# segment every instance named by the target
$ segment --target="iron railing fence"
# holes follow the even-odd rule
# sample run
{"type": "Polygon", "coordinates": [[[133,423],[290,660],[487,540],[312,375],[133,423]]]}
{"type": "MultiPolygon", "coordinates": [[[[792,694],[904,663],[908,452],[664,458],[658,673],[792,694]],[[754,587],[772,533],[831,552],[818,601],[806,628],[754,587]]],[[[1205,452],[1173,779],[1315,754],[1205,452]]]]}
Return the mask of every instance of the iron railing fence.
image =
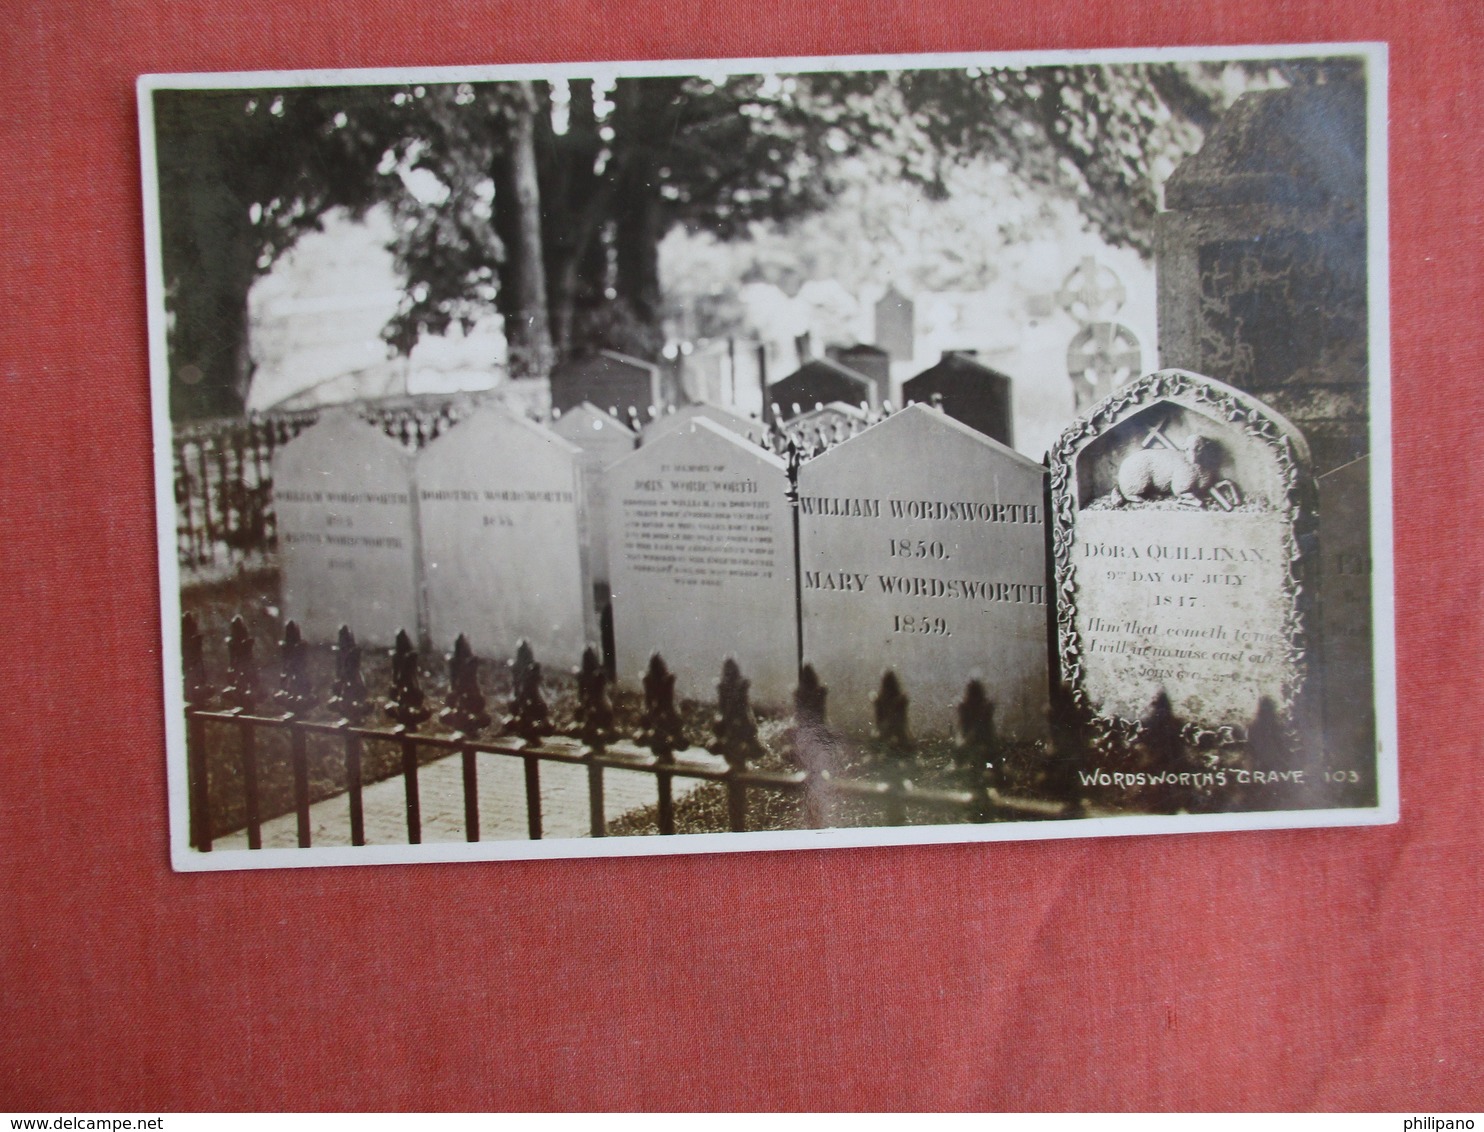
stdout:
{"type": "Polygon", "coordinates": [[[586,767],[590,836],[608,836],[603,777],[606,771],[640,772],[654,777],[657,831],[662,835],[677,834],[674,782],[679,777],[725,787],[728,829],[737,833],[759,828],[749,815],[757,794],[793,799],[805,828],[831,828],[841,805],[868,804],[874,825],[896,826],[929,812],[941,822],[976,823],[1081,816],[1082,803],[1006,793],[991,706],[977,680],[967,683],[950,773],[936,772],[930,785],[915,784],[914,745],[908,735],[907,700],[894,674],[887,674],[875,699],[877,756],[868,774],[838,767],[842,738],[825,725],[825,689],[808,665],[800,673],[784,768],[755,765],[768,760],[749,701],[748,683],[734,662],[724,661],[709,743],[693,747],[674,699],[675,677],[657,654],[643,679],[643,714],[636,733],[619,735],[609,692],[610,677],[593,649],[586,650],[576,674],[576,718],[565,734],[556,734],[541,689],[541,668],[523,642],[510,666],[514,696],[494,738],[479,737],[494,724],[478,682],[477,661],[463,636],[449,657],[449,689],[438,717],[443,732],[420,730],[435,716],[418,676],[418,653],[404,632],[391,656],[391,688],[375,706],[360,674],[360,650],[347,628],[334,648],[335,677],[327,699],[311,689],[308,649],[293,621],[284,628],[275,692],[260,688],[252,635],[238,617],[228,637],[226,683],[218,689],[208,682],[202,637],[192,614],[185,615],[182,634],[186,703],[190,843],[204,853],[225,830],[214,828],[210,753],[235,759],[242,792],[242,821],[249,849],[262,848],[260,784],[264,733],[286,735],[299,847],[311,847],[309,741],[312,736],[341,747],[352,845],[366,845],[362,771],[367,744],[383,744],[397,752],[405,788],[407,844],[423,841],[418,770],[433,758],[461,758],[465,840],[481,840],[477,755],[497,755],[523,762],[527,837],[543,837],[541,774],[544,763],[586,767]],[[367,722],[375,709],[392,721],[381,727],[367,722]]]}

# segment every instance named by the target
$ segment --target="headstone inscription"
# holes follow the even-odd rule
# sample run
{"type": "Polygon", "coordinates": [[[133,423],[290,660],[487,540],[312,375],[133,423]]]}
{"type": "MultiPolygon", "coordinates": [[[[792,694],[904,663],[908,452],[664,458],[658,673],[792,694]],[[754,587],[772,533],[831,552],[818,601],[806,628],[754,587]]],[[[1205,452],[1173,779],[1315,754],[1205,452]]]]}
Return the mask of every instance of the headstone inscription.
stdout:
{"type": "Polygon", "coordinates": [[[583,403],[558,418],[551,426],[551,431],[581,449],[578,461],[583,485],[582,546],[585,573],[593,588],[593,600],[598,608],[607,602],[609,595],[609,573],[607,549],[607,469],[615,462],[634,451],[636,436],[622,421],[588,403],[583,403]]]}
{"type": "Polygon", "coordinates": [[[1047,651],[1048,602],[1045,560],[1044,468],[935,409],[914,404],[804,464],[798,477],[804,656],[830,688],[829,722],[861,735],[872,723],[871,698],[887,669],[893,670],[910,698],[910,725],[917,736],[951,734],[968,681],[979,679],[995,709],[996,731],[1004,739],[1033,739],[1046,735],[1049,692],[1047,651]]]}
{"type": "Polygon", "coordinates": [[[1306,441],[1288,421],[1252,396],[1189,372],[1165,369],[1116,391],[1065,432],[1052,450],[1050,471],[1060,673],[1071,700],[1095,726],[1128,734],[1147,714],[1160,691],[1166,692],[1175,717],[1194,732],[1213,732],[1226,741],[1240,738],[1267,698],[1290,734],[1306,733],[1312,724],[1308,702],[1309,663],[1305,643],[1310,557],[1300,549],[1311,541],[1313,490],[1306,441]]]}
{"type": "Polygon", "coordinates": [[[401,629],[417,636],[420,628],[417,572],[418,542],[410,476],[411,455],[379,430],[343,410],[331,411],[276,452],[273,459],[274,505],[278,524],[281,565],[281,602],[284,619],[297,622],[306,642],[334,642],[342,625],[349,626],[363,645],[390,647],[401,629]]]}
{"type": "Polygon", "coordinates": [[[550,377],[550,405],[557,412],[566,412],[586,401],[606,409],[615,409],[620,417],[627,417],[631,408],[642,414],[664,401],[660,369],[654,364],[613,351],[602,350],[564,361],[553,367],[550,377]]]}
{"type": "Polygon", "coordinates": [[[449,649],[461,632],[482,655],[511,655],[522,638],[529,641],[538,658],[560,665],[571,665],[597,633],[589,591],[582,574],[578,528],[581,491],[577,467],[580,451],[544,427],[486,405],[421,451],[415,469],[420,515],[430,636],[435,647],[449,649]]]}
{"type": "Polygon", "coordinates": [[[1368,270],[1366,212],[1366,89],[1358,60],[1351,75],[1340,75],[1341,60],[1331,82],[1242,95],[1207,136],[1201,150],[1184,161],[1168,179],[1156,231],[1159,355],[1164,365],[1201,372],[1261,397],[1301,429],[1312,447],[1315,474],[1323,474],[1369,452],[1368,270]]]}
{"type": "Polygon", "coordinates": [[[1319,652],[1322,668],[1326,779],[1333,792],[1353,804],[1374,805],[1376,786],[1374,773],[1376,741],[1373,644],[1372,581],[1373,571],[1370,526],[1369,460],[1366,456],[1318,478],[1320,578],[1319,652]]]}
{"type": "Polygon", "coordinates": [[[902,398],[925,404],[939,403],[947,414],[1006,446],[1013,445],[1011,378],[959,352],[944,352],[938,363],[902,384],[902,398]]]}
{"type": "Polygon", "coordinates": [[[761,421],[747,417],[719,406],[707,403],[695,403],[660,415],[643,427],[640,436],[640,445],[652,444],[677,431],[683,430],[691,420],[703,418],[759,444],[767,434],[767,427],[761,421]]]}
{"type": "Polygon", "coordinates": [[[611,467],[609,553],[619,685],[635,689],[652,654],[659,651],[677,677],[677,693],[684,697],[712,700],[724,658],[732,656],[751,683],[753,700],[760,704],[785,705],[796,680],[797,642],[792,521],[787,497],[788,479],[784,463],[778,457],[702,417],[658,442],[644,446],[611,467]]]}

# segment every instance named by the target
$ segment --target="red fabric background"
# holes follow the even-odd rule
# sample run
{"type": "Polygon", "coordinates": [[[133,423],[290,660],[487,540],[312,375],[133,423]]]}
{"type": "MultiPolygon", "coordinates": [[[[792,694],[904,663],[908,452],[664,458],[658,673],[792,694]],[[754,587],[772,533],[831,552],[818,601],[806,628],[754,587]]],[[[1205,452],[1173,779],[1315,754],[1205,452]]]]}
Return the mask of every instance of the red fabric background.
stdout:
{"type": "Polygon", "coordinates": [[[0,40],[0,218],[4,646],[0,658],[0,1109],[508,1108],[1376,1108],[1430,1111],[1484,1107],[1484,936],[1480,923],[1481,711],[1480,652],[1481,352],[1481,11],[1475,0],[1372,4],[1265,0],[963,0],[619,4],[354,2],[327,8],[275,0],[76,3],[8,0],[0,40]],[[729,856],[176,875],[168,868],[135,81],[139,72],[749,55],[1357,40],[1391,41],[1391,211],[1402,822],[1397,827],[729,856]]]}

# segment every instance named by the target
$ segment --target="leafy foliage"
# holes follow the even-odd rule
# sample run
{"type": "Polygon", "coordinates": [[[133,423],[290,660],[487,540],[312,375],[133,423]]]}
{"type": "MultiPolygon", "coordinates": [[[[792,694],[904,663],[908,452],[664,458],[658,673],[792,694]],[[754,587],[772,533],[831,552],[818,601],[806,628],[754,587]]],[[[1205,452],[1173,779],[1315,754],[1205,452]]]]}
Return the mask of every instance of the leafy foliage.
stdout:
{"type": "Polygon", "coordinates": [[[245,297],[254,279],[333,207],[359,214],[375,202],[389,202],[396,218],[395,256],[408,290],[384,335],[393,350],[408,353],[421,335],[472,324],[496,305],[514,328],[550,324],[558,354],[605,346],[654,357],[661,343],[660,241],[676,227],[728,241],[821,212],[863,175],[912,185],[926,198],[948,198],[969,169],[991,161],[1045,197],[1070,199],[1107,239],[1149,253],[1158,182],[1199,140],[1223,103],[1220,84],[1198,67],[1159,64],[625,78],[606,84],[588,80],[234,91],[161,91],[155,95],[173,400],[178,417],[240,408],[248,379],[245,297]],[[514,169],[528,152],[535,167],[530,202],[516,199],[514,169]]]}

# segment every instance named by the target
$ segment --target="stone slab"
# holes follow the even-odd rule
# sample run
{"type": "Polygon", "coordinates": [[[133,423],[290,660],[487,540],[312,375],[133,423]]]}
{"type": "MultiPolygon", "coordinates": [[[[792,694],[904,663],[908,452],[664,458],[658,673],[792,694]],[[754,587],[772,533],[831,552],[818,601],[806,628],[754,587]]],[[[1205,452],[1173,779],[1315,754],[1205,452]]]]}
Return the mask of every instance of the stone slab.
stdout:
{"type": "Polygon", "coordinates": [[[610,585],[607,544],[607,470],[614,462],[633,452],[637,437],[625,423],[589,403],[585,402],[562,415],[550,425],[551,431],[581,449],[578,461],[583,487],[581,526],[582,549],[585,573],[594,589],[594,601],[600,604],[607,601],[610,585]]]}
{"type": "Polygon", "coordinates": [[[1371,538],[1369,457],[1362,458],[1318,478],[1320,521],[1320,654],[1322,661],[1326,753],[1330,771],[1343,779],[1343,785],[1363,788],[1373,794],[1376,747],[1372,593],[1373,567],[1371,538]]]}
{"type": "Polygon", "coordinates": [[[577,663],[585,646],[596,639],[596,622],[583,573],[579,537],[580,484],[577,466],[579,450],[544,427],[486,405],[429,445],[419,454],[415,470],[420,513],[430,638],[436,648],[450,649],[459,633],[465,634],[479,656],[510,656],[521,639],[529,641],[539,662],[569,667],[577,663]]]}
{"type": "Polygon", "coordinates": [[[660,441],[646,445],[611,467],[609,554],[613,593],[614,629],[619,685],[636,690],[652,653],[660,652],[677,678],[678,696],[711,701],[726,656],[734,657],[751,684],[754,703],[788,705],[796,679],[797,641],[792,525],[784,463],[774,455],[706,419],[697,418],[660,441]]]}
{"type": "Polygon", "coordinates": [[[348,625],[363,646],[389,647],[403,628],[415,637],[419,630],[416,527],[410,477],[411,455],[382,432],[345,411],[331,411],[276,452],[273,459],[274,497],[280,553],[283,618],[297,622],[307,642],[333,643],[341,625],[348,625]]]}

